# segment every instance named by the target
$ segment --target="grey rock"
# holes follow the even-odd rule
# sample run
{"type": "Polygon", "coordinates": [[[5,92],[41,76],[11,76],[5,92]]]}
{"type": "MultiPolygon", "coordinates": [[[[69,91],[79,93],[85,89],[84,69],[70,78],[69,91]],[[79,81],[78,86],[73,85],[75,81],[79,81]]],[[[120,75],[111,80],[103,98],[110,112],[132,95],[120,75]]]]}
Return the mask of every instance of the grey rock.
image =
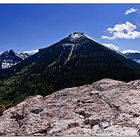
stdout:
{"type": "Polygon", "coordinates": [[[63,89],[45,97],[39,96],[41,95],[27,97],[27,99],[13,107],[5,111],[0,118],[0,135],[3,136],[140,136],[140,85],[140,81],[138,80],[127,83],[119,81],[108,79],[104,79],[93,83],[94,84],[89,85],[85,85],[77,87],[63,89]]]}
{"type": "Polygon", "coordinates": [[[44,110],[42,109],[34,109],[30,111],[33,113],[38,114],[44,110]]]}

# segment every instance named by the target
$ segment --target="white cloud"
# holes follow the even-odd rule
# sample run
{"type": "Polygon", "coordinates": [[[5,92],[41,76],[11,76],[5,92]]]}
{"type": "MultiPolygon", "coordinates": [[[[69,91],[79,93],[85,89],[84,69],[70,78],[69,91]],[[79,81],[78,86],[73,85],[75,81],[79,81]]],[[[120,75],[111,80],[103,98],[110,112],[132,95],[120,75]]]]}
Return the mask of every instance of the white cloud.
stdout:
{"type": "Polygon", "coordinates": [[[104,36],[103,34],[102,38],[105,39],[113,40],[118,38],[121,39],[133,39],[140,38],[140,31],[136,31],[137,27],[133,24],[127,21],[126,23],[121,24],[117,24],[112,28],[108,28],[107,31],[112,35],[110,36],[104,36]]]}
{"type": "Polygon", "coordinates": [[[104,43],[101,45],[103,45],[108,48],[112,50],[118,50],[120,48],[112,44],[108,44],[104,43]]]}
{"type": "Polygon", "coordinates": [[[107,30],[111,33],[117,31],[117,32],[121,32],[125,30],[128,31],[132,31],[136,29],[136,26],[131,23],[127,21],[126,23],[121,24],[117,24],[112,28],[108,28],[107,30]]]}
{"type": "Polygon", "coordinates": [[[24,51],[23,53],[34,54],[38,52],[40,50],[35,49],[37,50],[24,51]]]}
{"type": "Polygon", "coordinates": [[[126,10],[124,14],[125,15],[127,15],[135,12],[139,10],[134,8],[129,8],[131,9],[126,10]]]}
{"type": "Polygon", "coordinates": [[[136,50],[125,50],[121,52],[124,54],[127,53],[140,53],[140,51],[136,50]]]}
{"type": "Polygon", "coordinates": [[[113,36],[114,37],[104,36],[103,34],[102,39],[105,39],[112,40],[117,39],[113,36]]]}

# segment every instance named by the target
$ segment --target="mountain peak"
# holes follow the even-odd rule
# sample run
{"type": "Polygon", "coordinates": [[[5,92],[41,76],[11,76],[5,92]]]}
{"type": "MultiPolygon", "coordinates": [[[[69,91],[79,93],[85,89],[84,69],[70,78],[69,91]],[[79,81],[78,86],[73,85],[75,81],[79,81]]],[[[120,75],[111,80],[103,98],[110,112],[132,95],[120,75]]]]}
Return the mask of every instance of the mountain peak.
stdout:
{"type": "Polygon", "coordinates": [[[1,55],[5,55],[3,56],[8,55],[15,55],[15,54],[14,50],[10,50],[12,49],[8,50],[2,53],[1,55]]]}
{"type": "Polygon", "coordinates": [[[71,33],[68,37],[70,40],[75,42],[76,41],[83,39],[89,39],[93,41],[96,41],[94,39],[82,32],[75,32],[71,33]]]}
{"type": "Polygon", "coordinates": [[[15,54],[14,50],[11,50],[11,48],[8,52],[9,55],[15,55],[15,54]]]}
{"type": "Polygon", "coordinates": [[[73,33],[68,36],[70,39],[70,40],[75,41],[81,38],[81,37],[85,37],[85,34],[81,32],[75,32],[73,33]]]}
{"type": "Polygon", "coordinates": [[[80,32],[74,32],[69,35],[69,36],[73,37],[77,37],[84,36],[84,33],[80,32]]]}

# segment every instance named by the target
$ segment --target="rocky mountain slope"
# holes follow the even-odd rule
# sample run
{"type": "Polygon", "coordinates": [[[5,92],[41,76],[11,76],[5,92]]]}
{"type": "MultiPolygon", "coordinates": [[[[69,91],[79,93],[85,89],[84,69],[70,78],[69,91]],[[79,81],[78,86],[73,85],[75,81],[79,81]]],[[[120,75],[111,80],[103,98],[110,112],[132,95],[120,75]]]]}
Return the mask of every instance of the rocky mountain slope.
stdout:
{"type": "Polygon", "coordinates": [[[0,55],[0,69],[4,69],[9,68],[19,63],[26,58],[28,58],[30,55],[26,53],[17,53],[12,50],[8,50],[10,51],[6,51],[1,54],[0,55]]]}
{"type": "Polygon", "coordinates": [[[38,95],[29,97],[24,101],[13,107],[5,111],[0,118],[0,135],[5,136],[140,136],[140,80],[133,81],[128,83],[123,82],[109,79],[104,79],[93,83],[92,85],[87,85],[76,87],[63,89],[45,97],[38,95]]]}
{"type": "Polygon", "coordinates": [[[46,48],[38,50],[39,52],[31,56],[14,66],[10,68],[6,69],[0,71],[0,113],[12,106],[22,101],[27,97],[33,95],[40,95],[45,96],[50,94],[54,92],[65,88],[83,85],[93,83],[91,82],[97,81],[104,78],[109,78],[128,82],[133,80],[140,79],[140,64],[139,64],[108,48],[100,44],[83,33],[75,32],[58,42],[46,48]]]}

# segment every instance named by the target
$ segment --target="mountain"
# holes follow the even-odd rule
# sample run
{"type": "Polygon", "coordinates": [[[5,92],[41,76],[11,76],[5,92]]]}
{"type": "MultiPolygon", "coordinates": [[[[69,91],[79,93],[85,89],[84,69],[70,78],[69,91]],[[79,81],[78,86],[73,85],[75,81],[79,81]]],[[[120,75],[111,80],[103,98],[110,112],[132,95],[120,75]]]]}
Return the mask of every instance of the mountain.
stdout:
{"type": "Polygon", "coordinates": [[[23,61],[21,60],[23,59],[16,55],[16,54],[13,50],[11,50],[3,52],[0,56],[0,64],[1,62],[0,68],[4,69],[7,68],[11,67],[11,66],[15,65],[20,62],[23,61]]]}
{"type": "Polygon", "coordinates": [[[56,92],[49,95],[45,97],[39,95],[35,96],[31,96],[22,102],[11,108],[5,111],[0,118],[0,135],[3,136],[140,136],[140,113],[139,109],[140,105],[140,80],[138,80],[127,83],[110,79],[102,79],[102,80],[95,82],[90,85],[84,85],[79,87],[67,88],[56,92]]]}
{"type": "Polygon", "coordinates": [[[0,69],[5,69],[15,65],[18,63],[19,63],[26,58],[30,56],[29,54],[25,53],[16,53],[12,50],[7,51],[3,52],[0,56],[0,69]]]}
{"type": "Polygon", "coordinates": [[[30,56],[32,56],[30,54],[26,53],[16,53],[16,55],[24,60],[25,59],[29,57],[30,56]]]}
{"type": "Polygon", "coordinates": [[[0,106],[1,112],[6,109],[16,104],[31,95],[41,95],[45,96],[54,92],[55,91],[66,88],[80,85],[89,84],[95,81],[99,80],[103,78],[109,78],[118,80],[127,81],[135,80],[140,78],[140,66],[139,64],[108,48],[98,43],[83,33],[77,32],[71,34],[65,38],[54,44],[46,48],[38,50],[39,52],[27,58],[16,65],[8,69],[0,70],[0,77],[1,80],[0,85],[0,106]]]}
{"type": "Polygon", "coordinates": [[[133,53],[124,53],[124,54],[126,57],[131,59],[139,63],[140,63],[140,53],[139,52],[135,52],[133,53]]]}

